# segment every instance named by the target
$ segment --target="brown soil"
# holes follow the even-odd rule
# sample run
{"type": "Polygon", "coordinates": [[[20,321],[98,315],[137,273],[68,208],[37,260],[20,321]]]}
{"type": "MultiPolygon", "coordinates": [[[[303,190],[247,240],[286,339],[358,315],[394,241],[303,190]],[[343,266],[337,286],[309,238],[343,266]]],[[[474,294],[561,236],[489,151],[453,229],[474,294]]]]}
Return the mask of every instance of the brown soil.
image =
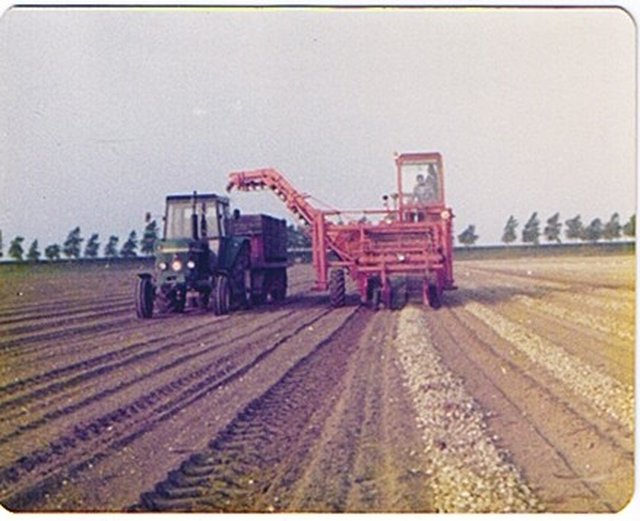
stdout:
{"type": "Polygon", "coordinates": [[[330,310],[326,296],[310,292],[312,270],[298,265],[290,271],[290,296],[283,305],[269,305],[220,317],[199,310],[139,321],[132,307],[135,270],[114,267],[34,269],[4,277],[0,292],[0,501],[9,509],[19,511],[221,511],[389,512],[406,511],[618,511],[629,501],[633,487],[634,276],[632,256],[456,263],[459,291],[445,294],[446,306],[434,312],[413,301],[403,310],[374,312],[358,307],[354,296],[345,308],[330,310]]]}

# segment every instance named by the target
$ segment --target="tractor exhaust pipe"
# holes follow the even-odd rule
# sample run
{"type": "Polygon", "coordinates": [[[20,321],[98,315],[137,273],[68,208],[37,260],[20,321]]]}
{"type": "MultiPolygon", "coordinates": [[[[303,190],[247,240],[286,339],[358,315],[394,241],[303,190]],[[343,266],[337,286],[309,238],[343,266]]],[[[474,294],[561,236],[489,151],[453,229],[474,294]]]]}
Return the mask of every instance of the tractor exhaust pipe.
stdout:
{"type": "Polygon", "coordinates": [[[198,230],[197,206],[197,192],[195,191],[193,192],[192,203],[191,226],[192,234],[192,238],[195,242],[199,239],[198,230]]]}

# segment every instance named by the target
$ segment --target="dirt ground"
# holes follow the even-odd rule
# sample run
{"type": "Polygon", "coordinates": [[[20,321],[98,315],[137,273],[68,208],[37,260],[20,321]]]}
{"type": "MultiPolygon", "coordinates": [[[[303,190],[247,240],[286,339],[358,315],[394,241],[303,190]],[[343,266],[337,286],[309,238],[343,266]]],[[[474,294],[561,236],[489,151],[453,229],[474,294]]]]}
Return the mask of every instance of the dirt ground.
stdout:
{"type": "Polygon", "coordinates": [[[634,466],[635,262],[634,256],[601,256],[456,262],[457,291],[445,294],[445,307],[432,311],[413,298],[402,310],[374,312],[358,306],[355,294],[344,308],[329,309],[327,296],[309,291],[313,274],[308,265],[291,268],[289,297],[284,304],[263,306],[221,317],[199,310],[144,321],[136,318],[133,301],[136,266],[34,267],[0,273],[0,503],[13,511],[418,512],[608,512],[621,510],[632,497],[634,466]]]}

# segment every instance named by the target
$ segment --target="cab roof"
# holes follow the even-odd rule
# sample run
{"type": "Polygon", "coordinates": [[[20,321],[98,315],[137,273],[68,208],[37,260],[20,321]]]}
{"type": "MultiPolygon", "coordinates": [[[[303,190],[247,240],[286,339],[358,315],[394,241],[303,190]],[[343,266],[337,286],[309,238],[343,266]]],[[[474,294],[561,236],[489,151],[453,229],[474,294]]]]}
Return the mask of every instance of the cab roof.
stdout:
{"type": "MultiPolygon", "coordinates": [[[[215,194],[211,193],[196,193],[196,201],[219,201],[228,205],[230,201],[228,197],[215,194]]],[[[174,194],[166,196],[166,202],[168,203],[174,201],[192,201],[194,194],[174,194]]]]}

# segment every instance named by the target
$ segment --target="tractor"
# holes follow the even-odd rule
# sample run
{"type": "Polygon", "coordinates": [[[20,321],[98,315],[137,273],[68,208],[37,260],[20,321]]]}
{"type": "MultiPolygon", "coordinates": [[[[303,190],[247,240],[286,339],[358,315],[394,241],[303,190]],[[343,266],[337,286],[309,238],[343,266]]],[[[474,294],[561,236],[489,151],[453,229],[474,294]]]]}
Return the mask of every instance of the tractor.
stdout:
{"type": "Polygon", "coordinates": [[[233,309],[246,308],[269,301],[279,302],[285,299],[287,287],[286,221],[263,215],[241,215],[237,209],[230,215],[228,198],[212,194],[199,194],[194,191],[193,195],[171,195],[166,198],[163,238],[154,245],[155,261],[154,273],[138,273],[135,295],[136,313],[139,318],[151,318],[155,309],[160,314],[184,312],[187,306],[208,310],[211,306],[216,315],[225,315],[233,309]]]}

